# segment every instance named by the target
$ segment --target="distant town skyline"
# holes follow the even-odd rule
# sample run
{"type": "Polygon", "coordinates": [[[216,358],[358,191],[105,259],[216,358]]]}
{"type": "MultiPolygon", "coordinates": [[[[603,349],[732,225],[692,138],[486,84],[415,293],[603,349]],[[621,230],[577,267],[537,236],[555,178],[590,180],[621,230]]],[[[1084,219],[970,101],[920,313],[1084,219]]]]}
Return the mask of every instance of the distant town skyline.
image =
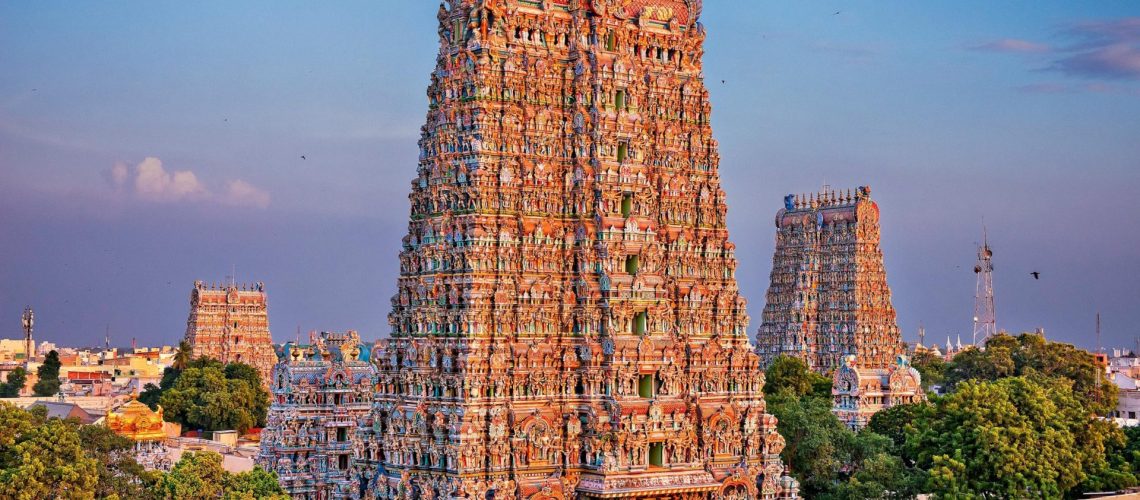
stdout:
{"type": "MultiPolygon", "coordinates": [[[[184,336],[194,281],[265,282],[274,341],[294,340],[297,332],[358,330],[365,340],[385,336],[401,238],[406,232],[410,181],[415,177],[418,133],[427,109],[426,89],[437,49],[436,4],[423,2],[270,3],[250,2],[72,4],[63,2],[0,3],[0,157],[0,338],[20,338],[20,311],[28,304],[37,312],[36,342],[100,346],[109,327],[113,346],[175,344],[184,336]]],[[[986,225],[994,254],[997,327],[1019,333],[1043,326],[1049,338],[1094,348],[1095,313],[1102,313],[1102,346],[1133,348],[1140,329],[1130,321],[1140,302],[1140,140],[1140,4],[1012,1],[1008,3],[808,2],[780,4],[726,1],[705,4],[703,19],[710,33],[704,61],[725,190],[742,294],[749,302],[752,336],[759,326],[772,258],[775,216],[787,194],[870,185],[880,209],[887,276],[905,340],[914,342],[921,322],[929,344],[971,335],[976,248],[986,225]]]]}

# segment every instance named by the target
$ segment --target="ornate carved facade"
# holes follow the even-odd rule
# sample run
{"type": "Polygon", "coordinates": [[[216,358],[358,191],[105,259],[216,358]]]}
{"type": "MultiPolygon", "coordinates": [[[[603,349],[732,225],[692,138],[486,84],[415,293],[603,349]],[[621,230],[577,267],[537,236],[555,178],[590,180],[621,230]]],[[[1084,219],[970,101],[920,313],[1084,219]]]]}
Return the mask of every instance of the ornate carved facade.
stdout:
{"type": "Polygon", "coordinates": [[[776,218],[777,236],[770,284],[758,338],[758,353],[765,365],[780,354],[803,358],[813,370],[827,372],[839,367],[846,355],[856,355],[860,367],[887,368],[897,356],[906,352],[896,320],[880,247],[879,207],[870,199],[870,187],[860,187],[854,194],[830,191],[804,196],[788,195],[776,218]]]}
{"type": "Polygon", "coordinates": [[[921,374],[910,365],[909,358],[904,355],[897,356],[896,361],[887,368],[864,368],[857,366],[855,356],[849,355],[844,358],[844,364],[837,369],[833,377],[833,413],[846,425],[854,430],[863,429],[876,412],[898,405],[918,403],[926,399],[921,383],[921,374]]]}
{"type": "Polygon", "coordinates": [[[253,284],[208,285],[196,280],[191,296],[191,308],[185,338],[189,342],[194,357],[206,356],[217,359],[224,363],[239,362],[253,366],[261,375],[263,384],[269,386],[270,372],[277,361],[268,324],[267,299],[263,283],[253,284]]]}
{"type": "Polygon", "coordinates": [[[172,455],[165,444],[167,437],[162,407],[160,405],[157,411],[153,411],[146,405],[133,399],[116,410],[108,412],[105,423],[110,430],[134,442],[133,453],[138,463],[147,469],[168,470],[173,466],[172,455]]]}
{"type": "Polygon", "coordinates": [[[272,399],[257,461],[263,468],[277,472],[281,485],[295,498],[318,499],[361,498],[362,485],[374,479],[377,473],[371,464],[379,454],[379,445],[372,430],[372,410],[375,370],[370,361],[371,346],[362,344],[356,332],[350,331],[344,334],[326,333],[311,336],[310,345],[299,345],[291,341],[283,347],[280,363],[274,368],[271,387],[272,399]]]}
{"type": "Polygon", "coordinates": [[[784,445],[762,396],[763,376],[747,337],[745,303],[738,293],[734,250],[725,225],[726,205],[717,170],[719,159],[710,124],[711,109],[701,70],[704,37],[700,0],[448,0],[438,11],[440,51],[428,91],[429,112],[421,133],[418,175],[411,186],[411,220],[400,257],[401,273],[390,319],[392,339],[374,354],[379,375],[374,424],[382,444],[378,480],[367,488],[381,498],[784,498],[797,496],[795,481],[785,477],[779,454],[784,445]]]}

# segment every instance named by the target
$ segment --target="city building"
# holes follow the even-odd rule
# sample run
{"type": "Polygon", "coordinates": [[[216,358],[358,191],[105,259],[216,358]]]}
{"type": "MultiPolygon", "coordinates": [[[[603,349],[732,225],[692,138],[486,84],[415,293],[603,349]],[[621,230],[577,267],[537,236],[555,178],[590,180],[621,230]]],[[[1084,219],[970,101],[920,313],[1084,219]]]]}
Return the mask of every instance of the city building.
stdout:
{"type": "Polygon", "coordinates": [[[355,330],[343,334],[329,333],[312,334],[308,346],[290,342],[283,347],[280,361],[274,369],[271,386],[272,400],[256,461],[265,469],[275,471],[281,484],[294,498],[319,499],[359,498],[363,485],[369,484],[376,478],[375,459],[380,453],[373,427],[372,408],[376,370],[370,361],[372,346],[361,343],[355,330]]]}
{"type": "Polygon", "coordinates": [[[208,356],[224,363],[239,362],[253,366],[261,375],[263,384],[268,386],[270,373],[277,361],[269,328],[267,296],[262,282],[251,285],[231,283],[227,285],[210,285],[197,280],[191,293],[191,306],[185,338],[189,342],[193,357],[208,356]]]}
{"type": "Polygon", "coordinates": [[[848,354],[844,359],[844,363],[834,372],[832,393],[834,400],[832,411],[840,421],[853,430],[859,430],[866,426],[873,415],[879,411],[898,405],[918,403],[927,399],[921,385],[921,374],[911,366],[906,355],[899,355],[893,364],[886,368],[864,368],[857,365],[857,356],[848,354]]]}
{"type": "Polygon", "coordinates": [[[440,51],[428,91],[429,114],[421,132],[418,174],[412,184],[410,225],[400,256],[401,272],[390,318],[391,338],[377,355],[378,383],[374,421],[382,447],[377,480],[365,484],[366,496],[385,498],[792,498],[799,493],[778,457],[785,444],[761,394],[764,378],[748,338],[746,306],[737,288],[735,247],[728,239],[725,196],[718,174],[719,155],[710,124],[711,108],[702,73],[703,30],[700,0],[642,0],[631,2],[449,0],[438,10],[440,51]]]}
{"type": "Polygon", "coordinates": [[[785,197],[785,206],[776,215],[776,242],[769,287],[757,340],[757,351],[765,365],[780,354],[801,358],[814,370],[825,374],[842,366],[847,356],[855,354],[858,366],[865,368],[888,368],[897,356],[906,352],[896,320],[880,247],[879,206],[872,200],[870,187],[860,187],[854,193],[825,190],[816,194],[785,197]]]}

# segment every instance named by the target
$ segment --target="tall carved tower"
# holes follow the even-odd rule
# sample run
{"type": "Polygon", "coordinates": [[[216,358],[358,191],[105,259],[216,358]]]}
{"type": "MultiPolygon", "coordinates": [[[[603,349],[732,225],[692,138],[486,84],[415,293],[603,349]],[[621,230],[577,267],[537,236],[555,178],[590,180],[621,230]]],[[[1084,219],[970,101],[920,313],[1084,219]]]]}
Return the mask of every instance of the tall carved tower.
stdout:
{"type": "Polygon", "coordinates": [[[854,362],[861,368],[887,368],[905,351],[892,303],[880,246],[879,207],[871,198],[870,187],[859,187],[855,193],[826,191],[808,196],[788,195],[776,218],[777,236],[770,284],[758,338],[758,351],[765,365],[780,354],[803,358],[815,371],[826,372],[842,366],[845,355],[856,355],[854,362]]]}
{"type": "Polygon", "coordinates": [[[375,421],[385,449],[373,492],[383,498],[771,498],[796,496],[796,483],[785,475],[778,454],[784,446],[761,394],[763,377],[747,337],[745,303],[737,291],[735,254],[725,224],[726,202],[717,171],[719,156],[709,123],[711,110],[701,71],[704,34],[700,0],[587,1],[583,0],[451,0],[438,11],[440,51],[428,91],[429,112],[421,133],[418,175],[412,184],[410,225],[400,257],[401,274],[392,304],[390,341],[375,351],[379,384],[375,421]]]}
{"type": "Polygon", "coordinates": [[[253,284],[208,285],[196,280],[191,295],[191,306],[185,338],[189,342],[193,357],[208,356],[219,360],[224,363],[241,362],[253,366],[261,375],[263,384],[268,388],[271,371],[277,360],[269,328],[267,308],[267,297],[262,283],[253,284]]]}

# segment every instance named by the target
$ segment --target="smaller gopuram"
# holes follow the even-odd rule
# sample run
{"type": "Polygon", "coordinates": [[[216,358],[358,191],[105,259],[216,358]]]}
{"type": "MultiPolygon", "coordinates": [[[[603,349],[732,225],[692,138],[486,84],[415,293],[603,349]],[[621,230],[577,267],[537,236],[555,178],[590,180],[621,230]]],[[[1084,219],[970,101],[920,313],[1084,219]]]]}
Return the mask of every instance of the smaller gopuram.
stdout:
{"type": "Polygon", "coordinates": [[[108,413],[105,421],[108,429],[135,442],[133,451],[137,462],[148,470],[159,470],[168,471],[172,466],[172,457],[165,443],[167,436],[163,414],[163,410],[160,405],[157,411],[153,411],[146,405],[133,399],[117,409],[108,413]]]}
{"type": "Polygon", "coordinates": [[[859,366],[869,368],[887,368],[898,355],[906,353],[892,304],[880,244],[879,207],[871,198],[871,188],[865,186],[845,193],[829,190],[809,195],[788,195],[776,218],[776,241],[769,287],[757,340],[757,353],[765,366],[779,355],[800,357],[816,372],[826,373],[839,367],[846,356],[855,355],[859,366]]]}
{"type": "Polygon", "coordinates": [[[261,448],[256,460],[262,468],[277,472],[280,484],[295,498],[341,499],[361,497],[361,485],[368,484],[377,474],[371,464],[379,460],[380,446],[373,432],[372,406],[376,371],[370,360],[372,346],[361,343],[357,331],[342,333],[312,333],[308,346],[290,342],[284,345],[271,379],[272,402],[268,411],[267,424],[261,435],[261,448]]]}
{"type": "Polygon", "coordinates": [[[251,365],[261,374],[263,385],[268,386],[269,376],[277,359],[272,342],[268,319],[268,302],[263,283],[259,282],[251,285],[234,283],[218,285],[195,281],[191,296],[191,306],[185,338],[189,342],[193,358],[205,356],[217,359],[223,363],[239,362],[251,365]]]}
{"type": "Polygon", "coordinates": [[[921,374],[910,365],[909,358],[904,355],[898,355],[894,363],[886,368],[863,368],[858,366],[855,355],[849,355],[844,357],[844,364],[837,369],[834,375],[832,392],[834,400],[832,412],[847,426],[853,430],[860,430],[868,424],[872,416],[879,411],[898,405],[917,403],[926,399],[921,383],[921,374]]]}

